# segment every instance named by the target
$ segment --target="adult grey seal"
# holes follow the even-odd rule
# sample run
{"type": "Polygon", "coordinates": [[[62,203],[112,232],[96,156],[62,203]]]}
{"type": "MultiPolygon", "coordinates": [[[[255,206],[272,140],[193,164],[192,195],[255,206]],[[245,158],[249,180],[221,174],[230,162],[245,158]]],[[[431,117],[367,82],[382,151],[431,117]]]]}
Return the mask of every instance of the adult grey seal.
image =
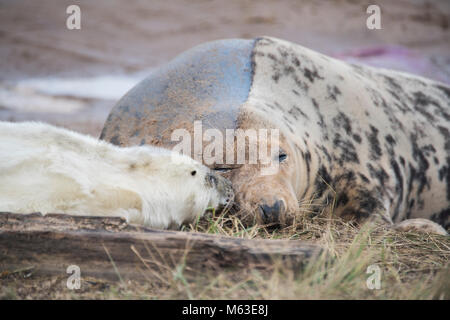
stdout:
{"type": "Polygon", "coordinates": [[[261,175],[261,164],[208,164],[232,180],[238,206],[248,208],[259,222],[285,222],[292,212],[299,208],[299,201],[310,200],[333,208],[334,213],[345,218],[361,221],[373,216],[378,216],[391,225],[409,219],[421,218],[410,223],[404,221],[400,227],[411,226],[442,233],[446,232],[437,223],[448,229],[450,209],[450,87],[446,84],[405,73],[345,63],[290,42],[266,37],[251,40],[221,40],[200,45],[182,54],[171,62],[157,70],[127,93],[112,110],[100,138],[118,145],[154,144],[169,147],[176,145],[170,135],[175,129],[184,128],[190,132],[194,131],[194,121],[202,121],[203,128],[215,128],[225,133],[226,129],[252,129],[275,128],[280,130],[278,160],[280,165],[277,174],[261,175]]]}

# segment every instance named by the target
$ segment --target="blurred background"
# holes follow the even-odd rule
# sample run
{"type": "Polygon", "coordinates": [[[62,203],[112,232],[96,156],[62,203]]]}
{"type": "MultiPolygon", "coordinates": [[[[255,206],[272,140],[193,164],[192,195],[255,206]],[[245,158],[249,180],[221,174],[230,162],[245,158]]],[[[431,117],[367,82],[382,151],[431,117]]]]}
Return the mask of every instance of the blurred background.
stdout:
{"type": "Polygon", "coordinates": [[[293,0],[172,0],[168,1],[130,0],[85,0],[0,0],[0,120],[18,121],[29,120],[42,120],[98,137],[108,113],[118,99],[153,69],[165,63],[183,51],[203,42],[224,38],[252,38],[263,35],[273,36],[288,40],[343,60],[406,71],[444,82],[450,83],[450,0],[400,0],[368,1],[346,0],[323,1],[293,0]],[[381,7],[381,30],[369,30],[366,26],[367,8],[371,3],[381,7]],[[70,30],[66,28],[67,7],[74,4],[81,8],[81,30],[70,30]]]}

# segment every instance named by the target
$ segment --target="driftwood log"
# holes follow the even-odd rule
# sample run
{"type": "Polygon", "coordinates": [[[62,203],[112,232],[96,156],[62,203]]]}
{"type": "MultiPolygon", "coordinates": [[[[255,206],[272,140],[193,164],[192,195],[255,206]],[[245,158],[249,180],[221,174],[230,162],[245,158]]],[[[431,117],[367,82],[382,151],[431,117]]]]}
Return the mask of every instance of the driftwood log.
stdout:
{"type": "Polygon", "coordinates": [[[163,272],[174,272],[178,266],[183,266],[183,272],[220,272],[226,269],[237,269],[247,268],[271,269],[277,261],[290,268],[298,268],[307,261],[316,256],[323,250],[318,246],[300,241],[286,240],[252,240],[190,232],[156,230],[127,224],[123,218],[75,216],[60,214],[48,214],[44,216],[39,213],[27,214],[0,213],[0,274],[6,274],[20,270],[32,270],[34,274],[53,275],[67,274],[67,267],[74,264],[80,267],[81,275],[108,280],[144,279],[163,277],[163,272]]]}

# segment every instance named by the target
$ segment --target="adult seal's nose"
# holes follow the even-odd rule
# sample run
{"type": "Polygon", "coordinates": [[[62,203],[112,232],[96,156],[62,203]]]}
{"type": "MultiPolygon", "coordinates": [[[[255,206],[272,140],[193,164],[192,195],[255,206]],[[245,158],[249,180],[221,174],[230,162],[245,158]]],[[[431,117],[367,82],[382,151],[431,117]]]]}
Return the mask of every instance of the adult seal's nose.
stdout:
{"type": "Polygon", "coordinates": [[[259,206],[260,215],[263,223],[266,224],[275,223],[279,223],[280,221],[280,217],[283,213],[284,215],[285,208],[284,201],[280,200],[276,200],[272,205],[263,204],[259,206]]]}

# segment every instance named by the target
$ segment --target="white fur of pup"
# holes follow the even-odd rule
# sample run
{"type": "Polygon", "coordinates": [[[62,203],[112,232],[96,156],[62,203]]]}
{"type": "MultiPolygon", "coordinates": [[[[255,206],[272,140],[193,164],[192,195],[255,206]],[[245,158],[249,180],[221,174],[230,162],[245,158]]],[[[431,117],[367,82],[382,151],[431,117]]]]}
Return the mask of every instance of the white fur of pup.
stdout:
{"type": "Polygon", "coordinates": [[[44,214],[49,213],[64,213],[76,215],[111,216],[118,216],[126,218],[128,222],[158,228],[178,226],[199,216],[209,207],[216,208],[220,205],[227,205],[232,199],[231,185],[223,178],[216,175],[206,167],[190,158],[161,148],[145,146],[122,148],[78,133],[46,124],[34,122],[12,123],[0,121],[0,211],[20,213],[40,212],[44,214]]]}

